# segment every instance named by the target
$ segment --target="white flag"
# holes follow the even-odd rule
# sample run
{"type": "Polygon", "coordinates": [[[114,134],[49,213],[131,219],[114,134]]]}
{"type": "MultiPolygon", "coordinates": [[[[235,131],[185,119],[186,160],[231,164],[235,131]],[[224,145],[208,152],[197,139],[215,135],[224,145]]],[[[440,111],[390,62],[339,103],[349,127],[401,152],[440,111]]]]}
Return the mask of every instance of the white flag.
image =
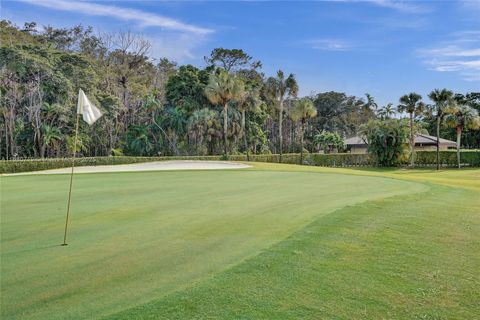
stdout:
{"type": "Polygon", "coordinates": [[[100,110],[91,103],[81,88],[79,91],[79,94],[77,108],[77,114],[81,114],[83,116],[83,120],[89,124],[90,125],[91,125],[102,116],[102,114],[100,110]]]}

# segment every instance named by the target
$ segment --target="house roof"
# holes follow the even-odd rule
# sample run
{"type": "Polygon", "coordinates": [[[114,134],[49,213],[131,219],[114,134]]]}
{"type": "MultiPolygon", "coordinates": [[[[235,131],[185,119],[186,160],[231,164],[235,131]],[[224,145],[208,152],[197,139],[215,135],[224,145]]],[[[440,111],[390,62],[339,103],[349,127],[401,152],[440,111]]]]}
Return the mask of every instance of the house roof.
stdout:
{"type": "MultiPolygon", "coordinates": [[[[417,134],[415,138],[415,144],[418,145],[436,145],[436,137],[425,134],[417,134]]],[[[359,136],[355,136],[345,140],[345,142],[347,146],[351,146],[355,145],[358,146],[362,145],[366,145],[365,141],[360,137],[359,136]]],[[[439,139],[440,145],[450,147],[454,147],[456,146],[456,142],[441,138],[439,139]]]]}
{"type": "Polygon", "coordinates": [[[350,138],[349,138],[345,140],[346,145],[366,145],[365,141],[359,136],[355,136],[350,138]]]}
{"type": "MultiPolygon", "coordinates": [[[[426,134],[417,134],[415,138],[415,144],[421,144],[426,145],[424,144],[436,145],[437,138],[435,136],[431,136],[426,134]]],[[[449,140],[441,138],[439,138],[439,141],[440,145],[450,146],[454,147],[456,146],[456,142],[449,140]]]]}

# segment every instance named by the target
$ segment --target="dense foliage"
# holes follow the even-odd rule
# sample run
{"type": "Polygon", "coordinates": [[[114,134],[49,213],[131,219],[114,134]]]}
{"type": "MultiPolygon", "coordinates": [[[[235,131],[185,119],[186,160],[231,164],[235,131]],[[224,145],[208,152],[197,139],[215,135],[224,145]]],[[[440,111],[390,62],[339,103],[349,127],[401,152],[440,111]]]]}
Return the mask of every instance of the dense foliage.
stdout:
{"type": "MultiPolygon", "coordinates": [[[[360,133],[360,127],[372,119],[387,120],[395,116],[392,103],[380,108],[369,94],[365,99],[338,92],[326,92],[303,98],[297,98],[299,87],[294,75],[280,70],[274,75],[268,76],[261,71],[262,64],[240,49],[215,48],[205,59],[205,67],[178,64],[166,59],[156,60],[149,56],[150,43],[140,36],[129,32],[95,35],[91,28],[76,26],[72,28],[58,29],[49,26],[38,28],[35,23],[26,23],[23,28],[3,20],[0,24],[0,159],[67,157],[73,150],[75,111],[78,90],[82,88],[96,106],[103,110],[104,116],[91,127],[82,122],[76,151],[82,156],[161,156],[280,153],[311,152],[319,151],[319,143],[314,137],[326,131],[340,140],[326,148],[324,144],[321,148],[331,150],[341,147],[343,139],[360,133]],[[297,100],[307,103],[310,109],[307,114],[303,113],[297,100]]],[[[467,126],[461,132],[463,147],[480,148],[480,135],[477,127],[467,126]]],[[[423,121],[430,132],[435,133],[437,121],[435,112],[416,114],[415,122],[423,121]]],[[[465,105],[480,111],[480,93],[470,93],[463,96],[465,105]]],[[[441,125],[440,137],[454,140],[457,133],[456,129],[441,125]]]]}
{"type": "Polygon", "coordinates": [[[383,121],[375,120],[371,120],[361,128],[368,142],[368,152],[374,155],[379,165],[386,166],[392,166],[402,162],[405,158],[405,152],[408,141],[408,137],[409,133],[407,124],[402,120],[391,119],[383,121]]]}
{"type": "Polygon", "coordinates": [[[334,132],[322,131],[320,134],[316,135],[314,139],[314,143],[318,145],[323,151],[325,153],[330,153],[335,150],[338,151],[342,151],[345,147],[345,143],[342,138],[338,133],[334,132]]]}
{"type": "Polygon", "coordinates": [[[78,26],[68,29],[57,29],[47,26],[40,32],[35,23],[28,23],[22,28],[2,20],[0,35],[0,89],[1,94],[0,133],[0,155],[1,159],[57,157],[67,157],[73,149],[74,115],[78,89],[82,88],[93,102],[104,112],[104,116],[93,126],[81,125],[77,151],[83,156],[132,155],[138,156],[232,154],[249,152],[253,154],[280,152],[280,143],[285,152],[300,152],[301,137],[305,137],[305,148],[313,151],[315,147],[312,142],[314,135],[323,130],[337,131],[342,135],[354,134],[358,124],[375,115],[362,100],[339,93],[323,93],[311,98],[319,114],[311,120],[311,126],[289,117],[289,109],[299,89],[293,74],[285,75],[280,70],[275,76],[267,77],[261,72],[261,64],[242,50],[217,48],[206,59],[206,68],[200,68],[190,65],[178,66],[175,62],[164,59],[156,62],[148,56],[150,44],[140,36],[128,32],[98,36],[89,28],[78,26]],[[206,93],[214,84],[211,77],[222,74],[226,84],[231,78],[243,88],[227,101],[206,93]],[[323,121],[328,113],[329,123],[323,121]],[[360,119],[349,123],[348,119],[360,119]]]}

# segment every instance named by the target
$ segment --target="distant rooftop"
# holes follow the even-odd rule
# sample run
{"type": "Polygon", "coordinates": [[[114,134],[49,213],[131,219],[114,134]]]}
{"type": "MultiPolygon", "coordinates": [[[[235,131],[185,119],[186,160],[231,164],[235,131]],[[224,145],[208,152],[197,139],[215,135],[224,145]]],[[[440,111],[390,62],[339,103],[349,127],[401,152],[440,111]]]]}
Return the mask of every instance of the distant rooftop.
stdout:
{"type": "MultiPolygon", "coordinates": [[[[425,134],[417,134],[415,138],[415,145],[436,145],[436,141],[437,139],[436,137],[425,134]]],[[[368,144],[362,138],[358,136],[354,136],[345,140],[346,145],[349,146],[358,146],[364,145],[368,144]]],[[[454,147],[456,146],[456,142],[449,140],[441,138],[439,139],[440,145],[448,147],[454,147]]]]}

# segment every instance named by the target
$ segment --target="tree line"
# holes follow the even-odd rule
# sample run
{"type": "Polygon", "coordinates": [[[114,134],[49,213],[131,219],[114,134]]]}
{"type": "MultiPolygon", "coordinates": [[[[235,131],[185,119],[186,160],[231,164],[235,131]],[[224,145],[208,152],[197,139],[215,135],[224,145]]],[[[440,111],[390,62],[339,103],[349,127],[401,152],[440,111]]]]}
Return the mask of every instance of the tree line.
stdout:
{"type": "Polygon", "coordinates": [[[379,123],[404,123],[399,117],[399,112],[409,116],[410,140],[415,130],[426,130],[448,139],[462,138],[460,142],[465,148],[480,148],[480,135],[476,125],[480,103],[480,93],[455,94],[447,89],[434,91],[429,96],[433,103],[429,105],[421,102],[421,97],[414,93],[401,97],[398,108],[392,104],[378,106],[372,96],[356,97],[340,92],[325,92],[305,97],[298,97],[299,86],[294,75],[280,70],[274,75],[267,76],[262,71],[262,63],[240,49],[215,48],[205,59],[205,66],[181,65],[167,59],[154,60],[149,55],[150,43],[141,36],[130,32],[96,35],[90,27],[77,26],[59,29],[48,26],[39,29],[34,21],[20,27],[2,19],[0,23],[0,159],[66,157],[73,151],[74,117],[78,89],[82,88],[105,115],[92,126],[82,125],[76,151],[84,156],[125,155],[147,156],[158,155],[190,155],[283,153],[298,152],[330,152],[334,150],[344,151],[343,138],[359,134],[365,135],[379,123]]]}

